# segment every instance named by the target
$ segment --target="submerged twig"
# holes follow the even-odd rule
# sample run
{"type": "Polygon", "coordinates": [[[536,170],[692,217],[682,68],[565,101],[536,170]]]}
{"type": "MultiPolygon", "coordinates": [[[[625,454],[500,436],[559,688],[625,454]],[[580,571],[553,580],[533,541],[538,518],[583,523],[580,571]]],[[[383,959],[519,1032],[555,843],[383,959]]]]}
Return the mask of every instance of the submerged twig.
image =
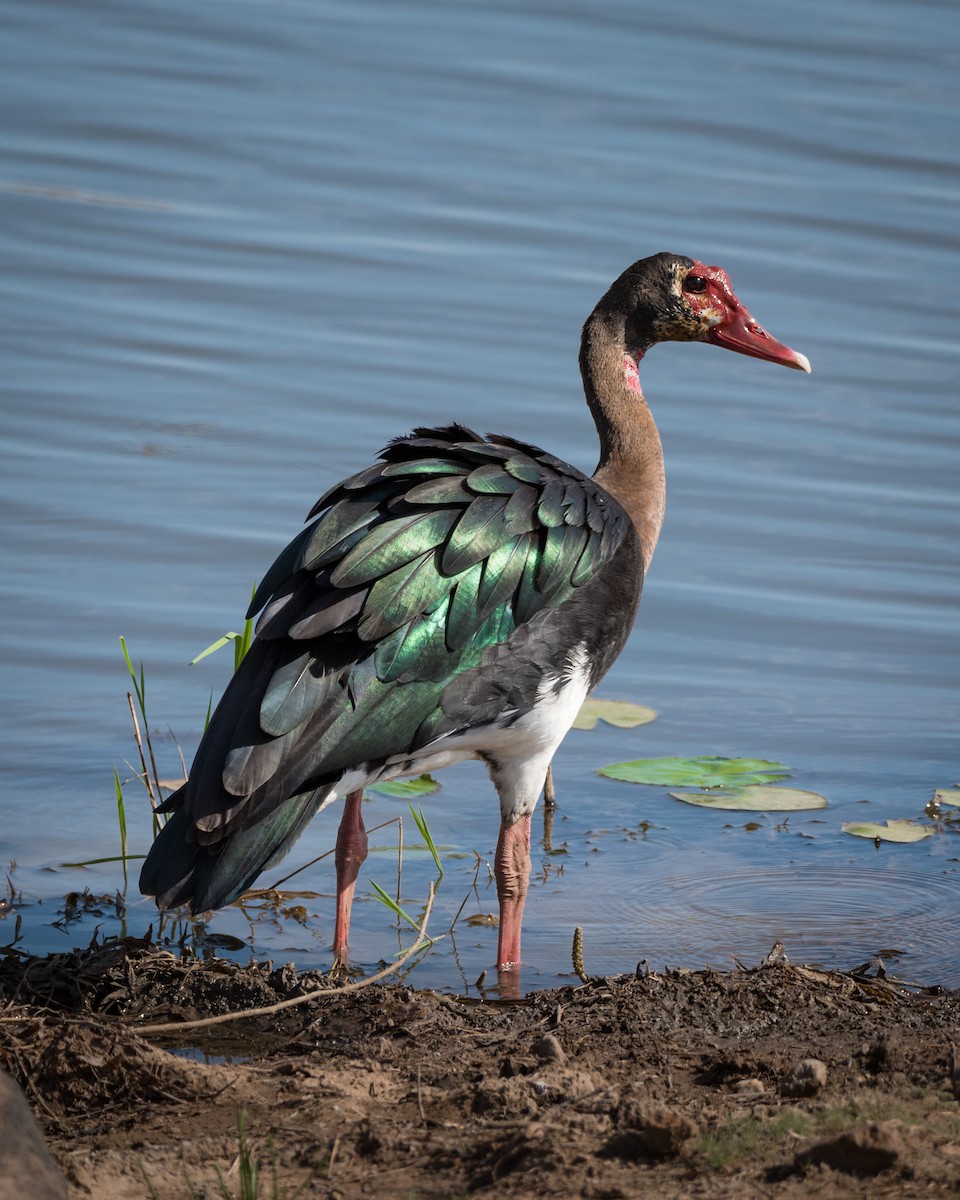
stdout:
{"type": "Polygon", "coordinates": [[[483,864],[483,860],[477,851],[473,850],[476,861],[473,881],[449,927],[449,932],[452,934],[472,891],[476,894],[479,903],[479,894],[477,891],[477,881],[480,869],[483,864]]]}

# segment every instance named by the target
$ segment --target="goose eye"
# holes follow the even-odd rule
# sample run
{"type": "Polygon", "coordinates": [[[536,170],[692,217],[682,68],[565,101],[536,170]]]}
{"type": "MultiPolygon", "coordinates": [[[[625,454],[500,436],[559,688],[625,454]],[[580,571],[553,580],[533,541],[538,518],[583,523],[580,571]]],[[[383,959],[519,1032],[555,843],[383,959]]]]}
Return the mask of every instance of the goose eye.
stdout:
{"type": "Polygon", "coordinates": [[[683,285],[683,290],[688,292],[697,293],[701,293],[705,291],[707,287],[707,281],[704,277],[690,273],[685,279],[683,285]]]}

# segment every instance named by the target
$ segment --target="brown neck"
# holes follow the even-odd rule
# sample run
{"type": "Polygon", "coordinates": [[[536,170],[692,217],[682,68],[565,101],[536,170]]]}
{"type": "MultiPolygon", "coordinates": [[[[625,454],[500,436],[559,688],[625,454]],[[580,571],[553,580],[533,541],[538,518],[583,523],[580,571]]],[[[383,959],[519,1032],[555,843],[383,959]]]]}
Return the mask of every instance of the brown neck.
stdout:
{"type": "Polygon", "coordinates": [[[594,418],[600,439],[601,453],[594,479],[620,503],[630,516],[640,537],[645,570],[649,568],[661,529],[665,508],[665,477],[661,441],[652,415],[642,394],[634,365],[642,357],[643,349],[627,350],[623,320],[616,314],[597,310],[593,313],[584,327],[581,345],[580,364],[586,398],[594,418]]]}

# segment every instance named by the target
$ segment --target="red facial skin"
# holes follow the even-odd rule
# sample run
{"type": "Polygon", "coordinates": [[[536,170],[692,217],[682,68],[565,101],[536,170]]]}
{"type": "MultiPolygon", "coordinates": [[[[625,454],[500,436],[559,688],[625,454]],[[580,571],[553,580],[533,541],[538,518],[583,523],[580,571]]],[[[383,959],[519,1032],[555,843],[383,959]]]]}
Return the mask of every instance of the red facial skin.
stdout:
{"type": "Polygon", "coordinates": [[[684,297],[692,312],[702,320],[711,324],[704,340],[728,349],[809,373],[811,369],[807,357],[792,350],[775,339],[755,320],[733,291],[728,275],[721,268],[696,262],[685,278],[683,286],[684,297]],[[707,282],[703,291],[690,290],[689,282],[698,278],[707,282]]]}

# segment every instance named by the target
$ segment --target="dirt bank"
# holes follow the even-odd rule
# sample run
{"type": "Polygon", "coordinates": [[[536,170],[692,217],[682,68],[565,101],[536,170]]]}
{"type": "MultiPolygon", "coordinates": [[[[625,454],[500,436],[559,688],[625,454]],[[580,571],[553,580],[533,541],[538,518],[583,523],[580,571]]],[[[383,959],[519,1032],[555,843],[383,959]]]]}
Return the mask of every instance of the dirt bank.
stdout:
{"type": "Polygon", "coordinates": [[[334,982],[319,974],[178,959],[152,945],[127,938],[66,956],[34,960],[12,953],[0,962],[0,1063],[24,1090],[75,1197],[122,1200],[222,1197],[218,1167],[232,1195],[240,1195],[237,1116],[242,1109],[251,1156],[260,1162],[262,1197],[363,1197],[393,1198],[474,1196],[635,1197],[923,1197],[960,1195],[960,1078],[952,1044],[960,1037],[960,995],[909,990],[873,973],[828,973],[780,962],[737,972],[642,973],[544,992],[518,1003],[477,1003],[388,983],[344,994],[334,991],[293,1009],[172,1036],[140,1035],[137,1026],[263,1006],[334,982]]]}

